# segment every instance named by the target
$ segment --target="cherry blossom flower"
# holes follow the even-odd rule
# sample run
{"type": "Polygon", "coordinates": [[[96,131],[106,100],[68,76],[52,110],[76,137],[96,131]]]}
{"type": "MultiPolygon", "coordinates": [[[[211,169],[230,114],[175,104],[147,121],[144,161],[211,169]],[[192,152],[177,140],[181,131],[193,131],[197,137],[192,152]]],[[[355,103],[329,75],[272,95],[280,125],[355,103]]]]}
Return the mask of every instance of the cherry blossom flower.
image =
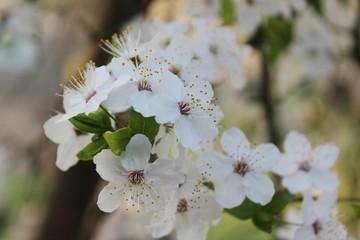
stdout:
{"type": "Polygon", "coordinates": [[[271,170],[277,162],[280,155],[279,150],[272,144],[262,144],[251,150],[250,144],[243,132],[236,128],[231,128],[224,132],[221,138],[221,146],[225,151],[226,155],[216,151],[209,152],[199,157],[199,170],[208,178],[215,183],[215,192],[217,201],[225,208],[232,208],[241,204],[244,200],[247,197],[254,202],[264,205],[270,202],[275,191],[273,183],[268,176],[264,175],[263,172],[271,170]]]}
{"type": "Polygon", "coordinates": [[[292,193],[297,193],[306,191],[313,187],[319,190],[328,191],[335,191],[339,184],[337,176],[329,170],[334,165],[339,153],[338,147],[332,143],[327,143],[320,145],[313,150],[310,143],[304,135],[292,130],[286,137],[284,145],[285,151],[278,164],[273,170],[276,173],[283,177],[282,184],[292,193]]]}
{"type": "Polygon", "coordinates": [[[58,120],[62,118],[64,114],[58,114],[45,122],[44,127],[43,125],[45,134],[49,139],[55,143],[59,144],[57,151],[56,166],[63,171],[67,170],[78,162],[77,153],[85,147],[85,146],[91,142],[91,135],[77,132],[71,123],[67,121],[58,122],[58,120]]]}
{"type": "Polygon", "coordinates": [[[175,135],[183,146],[195,150],[199,148],[201,140],[213,139],[217,135],[218,131],[216,125],[215,113],[213,116],[214,109],[211,102],[214,94],[210,83],[206,81],[199,81],[190,83],[186,86],[184,86],[181,80],[175,75],[169,73],[167,79],[159,84],[161,90],[159,94],[152,99],[151,106],[152,110],[155,116],[156,121],[161,124],[169,123],[173,123],[175,135]]]}
{"type": "Polygon", "coordinates": [[[90,113],[97,110],[102,102],[106,99],[113,85],[113,82],[105,66],[103,66],[96,68],[93,62],[87,65],[86,70],[79,71],[80,77],[78,78],[72,77],[68,86],[63,86],[64,90],[63,96],[64,106],[66,112],[60,120],[60,121],[64,121],[73,117],[81,113],[89,114],[90,113]]]}
{"type": "Polygon", "coordinates": [[[318,198],[317,201],[314,202],[312,198],[309,194],[304,194],[304,200],[302,206],[302,216],[304,220],[304,225],[299,229],[295,232],[295,240],[309,239],[310,240],[343,240],[347,239],[347,232],[343,224],[339,222],[337,218],[336,199],[337,198],[336,193],[326,193],[318,198]]]}
{"type": "Polygon", "coordinates": [[[144,61],[139,65],[135,64],[131,61],[123,58],[113,58],[108,67],[116,78],[116,81],[113,88],[104,104],[111,112],[122,112],[133,106],[135,110],[143,115],[143,116],[148,117],[152,115],[150,106],[149,105],[152,98],[159,91],[158,86],[159,82],[166,78],[168,74],[161,61],[156,61],[155,59],[151,59],[144,61]]]}
{"type": "Polygon", "coordinates": [[[142,206],[146,209],[155,209],[160,207],[168,197],[168,190],[175,189],[183,180],[183,174],[175,170],[173,161],[169,159],[158,159],[152,163],[148,162],[150,158],[151,144],[145,135],[137,134],[130,141],[125,150],[120,157],[115,156],[110,150],[104,150],[93,158],[96,165],[96,170],[103,179],[109,182],[100,193],[98,199],[98,205],[101,210],[105,212],[111,212],[123,205],[127,210],[131,207],[137,208],[138,212],[142,206]]]}

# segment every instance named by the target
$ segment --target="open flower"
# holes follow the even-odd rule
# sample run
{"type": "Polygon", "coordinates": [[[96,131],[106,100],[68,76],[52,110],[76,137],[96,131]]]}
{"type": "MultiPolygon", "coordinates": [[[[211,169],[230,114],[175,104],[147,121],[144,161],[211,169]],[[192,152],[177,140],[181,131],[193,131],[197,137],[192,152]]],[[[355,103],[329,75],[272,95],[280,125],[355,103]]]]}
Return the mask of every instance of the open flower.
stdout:
{"type": "Polygon", "coordinates": [[[140,65],[124,58],[113,58],[108,67],[116,78],[116,81],[114,87],[110,93],[108,98],[103,104],[112,112],[121,112],[128,109],[132,105],[136,111],[140,113],[145,117],[151,116],[150,108],[149,105],[152,98],[158,91],[157,85],[166,77],[166,73],[164,73],[163,63],[160,61],[156,61],[153,59],[143,61],[140,65]]]}
{"type": "Polygon", "coordinates": [[[312,188],[325,191],[335,191],[338,186],[338,179],[336,175],[329,170],[334,165],[339,153],[338,147],[332,143],[327,143],[320,145],[313,150],[310,143],[304,135],[292,130],[286,137],[284,145],[285,151],[278,164],[273,170],[276,173],[283,177],[283,185],[292,193],[296,193],[303,192],[312,188]]]}
{"type": "Polygon", "coordinates": [[[139,212],[140,207],[149,208],[160,207],[161,205],[168,196],[168,191],[175,189],[183,179],[183,174],[175,170],[173,161],[169,159],[158,159],[153,163],[148,163],[150,158],[151,144],[146,136],[137,133],[130,141],[126,148],[126,150],[120,157],[116,156],[109,150],[104,150],[93,158],[96,165],[96,170],[103,179],[110,182],[100,193],[98,199],[98,205],[101,210],[105,212],[112,212],[123,204],[128,209],[135,206],[139,212]]]}
{"type": "Polygon", "coordinates": [[[221,138],[221,144],[226,153],[226,155],[216,151],[209,152],[199,157],[199,162],[198,166],[200,171],[207,177],[215,183],[215,192],[217,201],[225,208],[232,208],[241,204],[244,200],[247,197],[254,202],[264,205],[270,202],[275,191],[273,183],[268,176],[261,173],[271,170],[280,156],[279,150],[272,144],[262,144],[251,150],[250,144],[243,132],[236,128],[231,128],[224,132],[221,138]]]}
{"type": "Polygon", "coordinates": [[[80,71],[80,77],[78,78],[72,77],[68,86],[64,86],[64,91],[63,95],[64,101],[64,107],[66,112],[60,120],[60,121],[64,121],[73,117],[81,113],[89,114],[90,113],[97,110],[102,102],[106,99],[112,87],[113,82],[110,78],[109,72],[107,70],[105,66],[103,66],[96,68],[93,63],[90,63],[85,70],[80,71]]]}
{"type": "Polygon", "coordinates": [[[312,198],[309,194],[304,194],[304,199],[301,210],[304,221],[304,225],[296,231],[294,240],[300,240],[304,239],[313,240],[343,240],[347,239],[347,232],[343,224],[338,221],[337,216],[336,200],[337,198],[336,193],[326,193],[318,198],[318,200],[314,202],[312,198]]]}
{"type": "Polygon", "coordinates": [[[202,140],[214,139],[218,132],[216,125],[216,119],[218,115],[213,113],[214,111],[213,105],[211,102],[214,94],[210,83],[206,81],[202,81],[192,82],[185,86],[184,86],[182,82],[176,75],[168,74],[168,77],[159,85],[161,89],[159,95],[155,96],[151,103],[151,107],[154,113],[156,121],[161,124],[169,123],[173,123],[175,136],[179,139],[180,143],[185,147],[194,150],[198,149],[202,140]]]}

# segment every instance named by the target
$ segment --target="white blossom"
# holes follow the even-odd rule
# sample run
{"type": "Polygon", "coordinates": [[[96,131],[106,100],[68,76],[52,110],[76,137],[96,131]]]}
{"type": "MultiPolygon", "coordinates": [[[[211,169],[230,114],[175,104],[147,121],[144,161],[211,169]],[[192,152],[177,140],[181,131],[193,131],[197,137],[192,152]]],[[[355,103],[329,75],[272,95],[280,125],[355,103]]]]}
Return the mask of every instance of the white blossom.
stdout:
{"type": "Polygon", "coordinates": [[[194,150],[198,149],[202,140],[212,139],[217,135],[218,131],[216,125],[216,121],[213,115],[214,108],[211,102],[214,94],[210,83],[206,81],[202,81],[192,82],[185,86],[184,86],[182,82],[176,75],[169,74],[165,81],[162,81],[160,85],[161,91],[159,95],[155,96],[151,104],[151,108],[154,113],[156,121],[161,124],[169,123],[173,123],[175,136],[179,139],[180,143],[185,147],[194,150]]]}
{"type": "Polygon", "coordinates": [[[343,224],[338,221],[337,216],[336,200],[337,198],[336,193],[326,193],[318,198],[317,201],[314,202],[312,198],[309,194],[304,194],[304,199],[301,210],[304,221],[303,227],[302,227],[295,232],[295,240],[301,240],[305,239],[312,240],[343,240],[347,239],[347,232],[343,224]]]}
{"type": "Polygon", "coordinates": [[[280,155],[278,149],[272,144],[262,144],[251,150],[250,144],[243,132],[236,128],[231,128],[224,132],[221,138],[221,146],[225,151],[226,155],[216,151],[209,152],[199,157],[199,169],[203,174],[215,183],[215,192],[217,201],[225,208],[232,208],[241,204],[244,200],[247,197],[254,202],[264,205],[270,202],[275,191],[274,186],[269,177],[263,174],[263,172],[271,170],[276,163],[280,155]]]}
{"type": "Polygon", "coordinates": [[[337,176],[329,170],[334,165],[339,153],[338,147],[332,143],[326,143],[318,146],[314,149],[312,149],[311,144],[304,135],[292,130],[286,137],[284,145],[285,151],[278,164],[273,170],[276,173],[283,176],[282,184],[292,193],[296,193],[303,192],[312,188],[325,191],[335,191],[339,184],[337,176]]]}
{"type": "Polygon", "coordinates": [[[102,102],[106,99],[113,85],[113,81],[110,77],[109,73],[104,65],[103,66],[96,68],[93,62],[87,65],[86,70],[79,71],[81,77],[77,78],[73,77],[69,80],[70,82],[67,86],[63,86],[64,90],[63,97],[63,102],[66,112],[63,116],[59,121],[64,121],[73,117],[81,113],[89,114],[90,113],[97,110],[102,102]]]}
{"type": "Polygon", "coordinates": [[[183,175],[179,172],[175,170],[173,160],[161,158],[152,163],[148,162],[150,158],[151,144],[146,136],[139,134],[132,137],[125,150],[119,157],[114,155],[110,150],[104,150],[93,158],[96,165],[96,170],[103,179],[109,182],[100,193],[98,199],[98,205],[101,210],[105,212],[111,212],[123,205],[126,209],[133,207],[140,211],[141,206],[147,209],[153,209],[160,208],[164,202],[168,197],[170,191],[176,188],[183,180],[183,175]]]}

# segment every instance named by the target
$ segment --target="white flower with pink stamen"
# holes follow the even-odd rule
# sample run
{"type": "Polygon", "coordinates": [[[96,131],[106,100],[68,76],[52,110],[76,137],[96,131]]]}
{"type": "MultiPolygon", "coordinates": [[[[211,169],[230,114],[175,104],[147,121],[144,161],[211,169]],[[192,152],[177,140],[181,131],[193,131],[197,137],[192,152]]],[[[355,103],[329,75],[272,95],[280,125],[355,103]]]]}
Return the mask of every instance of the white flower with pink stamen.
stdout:
{"type": "Polygon", "coordinates": [[[102,102],[106,99],[113,85],[113,80],[111,80],[109,73],[104,65],[103,66],[96,68],[94,63],[90,63],[85,70],[80,71],[80,77],[78,78],[72,77],[72,78],[67,86],[63,86],[64,88],[63,99],[66,112],[63,116],[59,121],[64,121],[73,117],[81,113],[89,114],[90,113],[97,110],[102,102]]]}
{"type": "Polygon", "coordinates": [[[167,159],[157,159],[154,163],[149,163],[151,148],[151,144],[146,136],[137,133],[129,142],[125,150],[120,157],[116,156],[109,150],[104,150],[93,158],[96,165],[96,170],[103,179],[109,182],[100,193],[98,199],[98,205],[101,210],[105,212],[111,212],[123,205],[127,209],[134,207],[139,211],[143,206],[145,209],[157,207],[161,206],[167,198],[170,190],[176,189],[179,184],[183,181],[183,174],[175,170],[174,161],[167,159]]]}
{"type": "Polygon", "coordinates": [[[184,147],[196,150],[200,148],[200,143],[201,141],[215,138],[218,132],[216,125],[216,121],[218,114],[214,114],[215,109],[212,103],[214,93],[213,92],[211,84],[206,81],[201,81],[191,82],[184,86],[182,81],[177,76],[172,74],[168,74],[166,79],[161,82],[159,95],[155,96],[150,106],[155,116],[156,121],[161,124],[169,123],[173,123],[174,129],[174,133],[184,147]]]}
{"type": "Polygon", "coordinates": [[[253,149],[250,148],[250,144],[243,132],[236,128],[231,128],[224,132],[221,138],[221,145],[225,151],[226,155],[216,151],[212,151],[200,156],[198,163],[198,168],[203,175],[215,183],[215,190],[216,198],[222,207],[227,208],[232,208],[240,205],[246,197],[255,202],[264,205],[270,202],[275,192],[273,183],[269,177],[263,174],[263,172],[269,171],[273,168],[280,156],[279,151],[275,145],[271,144],[263,144],[259,145],[253,149]]]}
{"type": "Polygon", "coordinates": [[[276,173],[283,177],[282,184],[292,193],[296,193],[303,192],[312,188],[325,191],[335,191],[339,184],[337,176],[329,169],[334,165],[339,153],[338,147],[332,143],[327,143],[320,145],[313,150],[309,141],[304,135],[292,130],[287,136],[284,144],[285,152],[282,156],[277,166],[272,170],[276,173]]]}

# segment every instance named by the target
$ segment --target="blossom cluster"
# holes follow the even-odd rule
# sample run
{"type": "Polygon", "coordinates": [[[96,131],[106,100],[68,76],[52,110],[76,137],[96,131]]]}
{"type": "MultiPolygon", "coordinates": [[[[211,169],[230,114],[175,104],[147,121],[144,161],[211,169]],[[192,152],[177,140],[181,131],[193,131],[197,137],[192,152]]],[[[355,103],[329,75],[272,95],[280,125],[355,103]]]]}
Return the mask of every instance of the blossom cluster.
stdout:
{"type": "MultiPolygon", "coordinates": [[[[139,26],[127,29],[122,34],[116,35],[110,40],[102,40],[101,47],[113,57],[106,66],[97,66],[92,62],[79,72],[79,77],[72,76],[67,85],[62,85],[64,113],[59,113],[44,124],[45,134],[58,145],[56,165],[62,170],[66,171],[80,160],[93,160],[100,177],[108,183],[98,195],[98,207],[105,212],[112,212],[117,209],[134,210],[150,215],[146,228],[155,239],[174,232],[178,239],[204,239],[211,224],[218,222],[224,209],[240,219],[252,218],[256,226],[265,231],[274,223],[259,219],[259,214],[268,214],[271,220],[289,204],[303,198],[302,208],[303,224],[295,233],[295,239],[345,239],[347,235],[345,228],[337,219],[336,201],[339,182],[337,176],[330,170],[339,156],[339,148],[334,143],[326,143],[313,149],[305,136],[293,130],[289,132],[285,140],[283,153],[272,142],[253,146],[242,131],[234,126],[221,132],[219,124],[224,116],[220,107],[216,104],[213,85],[228,78],[238,90],[245,86],[244,64],[253,48],[248,44],[240,43],[233,28],[205,18],[194,18],[190,22],[178,20],[169,22],[154,19],[139,26]],[[247,203],[255,207],[253,212],[244,217],[241,211],[247,203]],[[280,186],[274,187],[274,173],[281,178],[280,186]],[[124,120],[123,115],[128,113],[128,118],[124,120]],[[235,212],[240,209],[240,215],[235,212]]],[[[238,10],[238,23],[248,34],[255,31],[264,16],[279,14],[283,10],[276,0],[267,2],[254,0],[252,5],[245,1],[236,1],[238,10]],[[251,13],[251,23],[241,19],[251,13]]],[[[289,2],[287,6],[297,12],[306,5],[293,1],[280,1],[289,2]]],[[[199,9],[192,7],[193,15],[199,9]]]]}

